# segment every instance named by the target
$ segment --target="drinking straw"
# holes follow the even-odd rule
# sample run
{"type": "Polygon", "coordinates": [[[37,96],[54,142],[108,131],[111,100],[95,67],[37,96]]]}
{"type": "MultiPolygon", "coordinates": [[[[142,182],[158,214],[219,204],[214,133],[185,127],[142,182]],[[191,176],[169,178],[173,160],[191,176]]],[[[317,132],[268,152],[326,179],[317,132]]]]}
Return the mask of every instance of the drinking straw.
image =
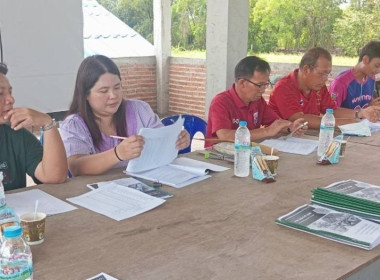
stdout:
{"type": "Polygon", "coordinates": [[[37,211],[39,200],[38,202],[38,198],[35,202],[34,216],[34,220],[36,220],[37,211]]]}

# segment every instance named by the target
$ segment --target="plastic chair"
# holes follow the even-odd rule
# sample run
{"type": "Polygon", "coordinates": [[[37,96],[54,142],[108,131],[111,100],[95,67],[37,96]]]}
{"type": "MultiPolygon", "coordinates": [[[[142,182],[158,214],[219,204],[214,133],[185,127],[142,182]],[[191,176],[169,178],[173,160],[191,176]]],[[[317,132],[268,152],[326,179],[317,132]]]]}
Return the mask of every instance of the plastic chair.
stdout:
{"type": "MultiPolygon", "coordinates": [[[[194,115],[190,115],[185,114],[181,115],[185,120],[184,123],[184,128],[189,132],[190,136],[190,143],[189,147],[186,148],[179,151],[179,154],[188,153],[191,151],[191,143],[194,136],[197,132],[201,132],[204,136],[205,138],[206,133],[207,123],[202,119],[194,115]]],[[[172,115],[161,119],[161,122],[166,126],[170,125],[177,121],[177,120],[180,115],[172,115]]]]}

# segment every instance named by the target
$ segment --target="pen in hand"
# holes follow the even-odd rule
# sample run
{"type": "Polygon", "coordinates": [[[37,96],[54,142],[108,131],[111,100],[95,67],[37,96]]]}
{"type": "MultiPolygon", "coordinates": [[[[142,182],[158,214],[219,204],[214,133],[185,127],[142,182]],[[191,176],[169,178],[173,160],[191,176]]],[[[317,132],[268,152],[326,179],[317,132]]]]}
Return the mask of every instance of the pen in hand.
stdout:
{"type": "Polygon", "coordinates": [[[127,137],[123,137],[114,135],[110,135],[109,137],[117,139],[123,139],[121,140],[128,139],[127,137]]]}
{"type": "Polygon", "coordinates": [[[282,139],[286,140],[291,137],[292,137],[295,132],[307,125],[308,125],[308,122],[307,121],[305,122],[300,125],[294,130],[289,134],[282,139]]]}

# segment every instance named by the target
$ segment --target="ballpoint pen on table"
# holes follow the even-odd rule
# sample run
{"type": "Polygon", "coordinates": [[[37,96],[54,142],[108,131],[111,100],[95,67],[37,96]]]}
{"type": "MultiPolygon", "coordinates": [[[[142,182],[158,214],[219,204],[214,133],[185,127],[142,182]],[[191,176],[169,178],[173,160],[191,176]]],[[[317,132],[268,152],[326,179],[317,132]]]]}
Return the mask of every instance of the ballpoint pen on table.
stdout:
{"type": "Polygon", "coordinates": [[[295,132],[307,125],[308,125],[308,122],[307,121],[305,122],[300,125],[294,130],[289,134],[284,137],[283,140],[287,140],[288,138],[292,137],[295,132]]]}
{"type": "Polygon", "coordinates": [[[133,178],[138,181],[147,185],[154,188],[159,188],[163,185],[158,181],[159,180],[151,182],[148,180],[142,179],[134,176],[130,176],[133,178]]]}
{"type": "Polygon", "coordinates": [[[224,155],[219,153],[207,151],[205,151],[204,154],[204,158],[207,159],[216,159],[223,160],[231,162],[234,162],[234,160],[233,156],[224,155]]]}

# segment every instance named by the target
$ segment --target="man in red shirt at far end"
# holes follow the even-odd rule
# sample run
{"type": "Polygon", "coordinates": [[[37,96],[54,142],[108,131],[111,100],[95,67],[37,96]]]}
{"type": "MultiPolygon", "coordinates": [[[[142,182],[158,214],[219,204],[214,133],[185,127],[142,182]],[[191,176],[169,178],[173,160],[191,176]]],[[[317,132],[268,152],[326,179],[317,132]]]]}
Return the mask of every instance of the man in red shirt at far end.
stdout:
{"type": "Polygon", "coordinates": [[[309,128],[318,129],[320,126],[321,119],[327,108],[334,109],[334,114],[337,126],[358,121],[363,118],[376,122],[380,116],[380,106],[373,106],[358,110],[343,108],[338,108],[332,99],[325,84],[329,77],[332,69],[332,57],[328,51],[320,47],[316,47],[307,51],[303,56],[300,63],[299,68],[277,82],[269,101],[269,105],[280,117],[292,121],[303,117],[308,123],[309,128]]]}
{"type": "MultiPolygon", "coordinates": [[[[248,56],[240,61],[235,68],[235,82],[229,89],[215,96],[210,105],[208,118],[206,138],[214,138],[234,140],[236,130],[239,126],[239,121],[246,121],[251,135],[251,141],[274,136],[281,132],[291,132],[304,122],[302,118],[295,120],[294,122],[282,119],[270,108],[268,107],[266,102],[262,96],[269,84],[270,67],[267,62],[255,56],[248,56]]],[[[303,134],[307,127],[307,125],[294,134],[300,135],[303,134]]],[[[205,147],[210,146],[214,143],[206,142],[205,147]]]]}

